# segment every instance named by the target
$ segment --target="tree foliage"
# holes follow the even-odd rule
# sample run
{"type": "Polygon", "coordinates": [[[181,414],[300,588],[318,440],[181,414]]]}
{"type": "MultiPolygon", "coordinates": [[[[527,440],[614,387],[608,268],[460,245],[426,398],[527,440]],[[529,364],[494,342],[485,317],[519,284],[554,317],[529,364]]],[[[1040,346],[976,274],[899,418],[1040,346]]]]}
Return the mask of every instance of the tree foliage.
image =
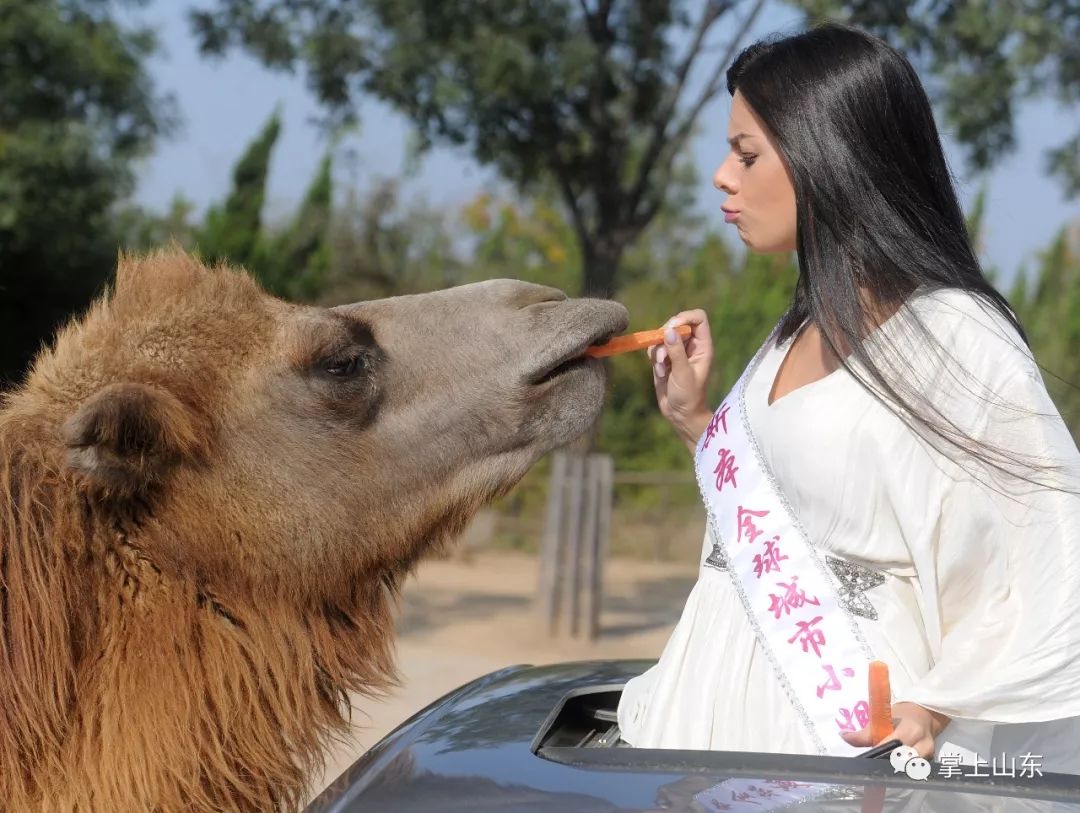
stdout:
{"type": "MultiPolygon", "coordinates": [[[[971,169],[984,170],[1015,149],[1018,108],[1024,100],[1042,95],[1070,108],[1080,102],[1080,4],[1072,0],[940,0],[933,2],[911,2],[864,0],[795,0],[812,21],[841,20],[878,33],[906,52],[914,61],[926,81],[949,130],[965,148],[971,169]]],[[[1075,129],[1045,155],[1047,169],[1058,176],[1068,196],[1080,195],[1080,133],[1075,129]]]]}
{"type": "Polygon", "coordinates": [[[172,121],[168,102],[157,97],[144,65],[157,46],[150,30],[122,25],[116,18],[120,6],[138,5],[104,0],[0,0],[0,318],[5,326],[5,340],[0,346],[0,382],[18,379],[30,358],[59,322],[87,304],[115,266],[118,234],[112,208],[133,188],[132,162],[144,155],[172,121]]]}
{"type": "Polygon", "coordinates": [[[1043,376],[1049,391],[1076,439],[1080,443],[1080,228],[1062,230],[1051,244],[1041,255],[1033,274],[1019,276],[1011,294],[1011,301],[1027,328],[1036,359],[1043,368],[1043,376]]]}
{"type": "MultiPolygon", "coordinates": [[[[261,243],[263,213],[270,160],[281,129],[280,116],[276,111],[268,120],[260,133],[247,148],[234,167],[230,192],[222,205],[210,207],[205,223],[198,237],[198,248],[205,259],[211,262],[226,260],[257,272],[265,248],[261,243]]],[[[265,279],[271,288],[273,280],[265,279]]]]}
{"type": "Polygon", "coordinates": [[[288,222],[278,227],[268,227],[265,221],[265,205],[269,168],[281,130],[280,114],[275,111],[245,149],[233,168],[231,186],[223,202],[209,206],[201,224],[192,222],[193,205],[181,196],[175,198],[168,213],[160,215],[132,206],[120,211],[117,220],[124,247],[141,250],[173,242],[198,253],[208,263],[226,262],[246,269],[271,293],[294,301],[312,301],[320,296],[329,283],[334,212],[333,161],[329,151],[322,159],[297,210],[288,222]]]}
{"type": "Polygon", "coordinates": [[[323,158],[291,223],[272,240],[270,254],[258,263],[265,269],[263,275],[270,290],[290,299],[309,302],[321,292],[330,270],[331,245],[329,232],[332,218],[333,195],[332,158],[328,153],[323,158]]]}

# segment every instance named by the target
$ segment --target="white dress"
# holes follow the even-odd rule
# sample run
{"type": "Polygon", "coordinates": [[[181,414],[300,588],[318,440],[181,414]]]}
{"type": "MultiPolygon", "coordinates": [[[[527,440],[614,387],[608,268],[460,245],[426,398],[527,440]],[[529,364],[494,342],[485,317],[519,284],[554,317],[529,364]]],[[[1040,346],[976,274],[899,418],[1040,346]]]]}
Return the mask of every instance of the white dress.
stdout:
{"type": "MultiPolygon", "coordinates": [[[[1050,490],[951,461],[958,456],[909,429],[842,368],[769,404],[767,396],[792,340],[768,348],[746,386],[747,421],[774,476],[817,549],[883,573],[885,582],[863,593],[878,618],[856,618],[875,656],[889,664],[894,702],[913,701],[954,719],[937,743],[939,750],[947,742],[985,758],[1004,749],[1046,746],[1042,768],[1080,771],[1080,455],[1051,400],[1028,350],[1008,323],[973,297],[957,290],[917,295],[866,342],[871,353],[887,338],[903,349],[920,387],[947,418],[985,442],[1033,456],[1058,469],[1035,475],[1072,491],[1050,490]],[[949,358],[937,357],[912,326],[918,321],[948,350],[949,358]],[[993,725],[1050,721],[1046,726],[993,725]]],[[[623,739],[637,747],[817,753],[814,743],[772,672],[727,573],[706,563],[714,542],[706,533],[698,580],[657,665],[625,686],[618,714],[623,739]]]]}

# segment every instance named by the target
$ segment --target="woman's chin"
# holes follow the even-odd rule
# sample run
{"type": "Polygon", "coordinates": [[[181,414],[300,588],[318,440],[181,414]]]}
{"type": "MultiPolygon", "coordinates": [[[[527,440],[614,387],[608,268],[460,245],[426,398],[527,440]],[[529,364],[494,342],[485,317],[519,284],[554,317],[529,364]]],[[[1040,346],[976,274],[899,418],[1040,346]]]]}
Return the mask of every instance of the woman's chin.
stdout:
{"type": "Polygon", "coordinates": [[[795,251],[795,245],[790,241],[764,241],[756,239],[744,230],[740,228],[739,236],[742,241],[749,251],[759,254],[787,254],[795,251]]]}

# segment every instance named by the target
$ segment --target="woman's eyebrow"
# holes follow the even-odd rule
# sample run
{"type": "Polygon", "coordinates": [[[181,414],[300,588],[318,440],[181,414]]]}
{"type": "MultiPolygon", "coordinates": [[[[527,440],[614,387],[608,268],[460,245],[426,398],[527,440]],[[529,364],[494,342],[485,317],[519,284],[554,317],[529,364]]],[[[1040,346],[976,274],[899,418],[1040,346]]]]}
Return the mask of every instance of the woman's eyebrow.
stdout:
{"type": "Polygon", "coordinates": [[[741,139],[752,138],[752,136],[745,133],[741,132],[737,134],[728,138],[727,140],[729,144],[733,147],[738,147],[738,143],[741,139]]]}

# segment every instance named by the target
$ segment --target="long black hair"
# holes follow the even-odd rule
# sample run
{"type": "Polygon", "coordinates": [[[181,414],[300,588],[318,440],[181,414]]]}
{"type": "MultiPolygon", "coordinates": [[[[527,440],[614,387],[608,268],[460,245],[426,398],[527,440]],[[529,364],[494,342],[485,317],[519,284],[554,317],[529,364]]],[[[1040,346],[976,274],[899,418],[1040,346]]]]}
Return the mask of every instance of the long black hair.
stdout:
{"type": "MultiPolygon", "coordinates": [[[[791,306],[779,325],[779,340],[789,339],[808,319],[816,323],[826,345],[848,372],[922,437],[940,440],[1001,472],[1020,461],[1016,450],[996,449],[972,437],[905,375],[910,362],[898,352],[874,358],[863,343],[885,315],[897,311],[914,293],[954,289],[972,293],[983,307],[998,312],[1027,344],[1026,333],[1004,297],[986,278],[971,242],[926,92],[909,60],[877,36],[831,22],[792,36],[762,40],[741,51],[726,74],[729,94],[739,93],[770,131],[789,172],[796,196],[799,276],[791,306]]],[[[935,345],[929,330],[916,319],[921,337],[935,345]]],[[[946,357],[949,351],[938,343],[933,352],[946,357]]],[[[1024,470],[1045,468],[1026,461],[1024,470]]]]}

